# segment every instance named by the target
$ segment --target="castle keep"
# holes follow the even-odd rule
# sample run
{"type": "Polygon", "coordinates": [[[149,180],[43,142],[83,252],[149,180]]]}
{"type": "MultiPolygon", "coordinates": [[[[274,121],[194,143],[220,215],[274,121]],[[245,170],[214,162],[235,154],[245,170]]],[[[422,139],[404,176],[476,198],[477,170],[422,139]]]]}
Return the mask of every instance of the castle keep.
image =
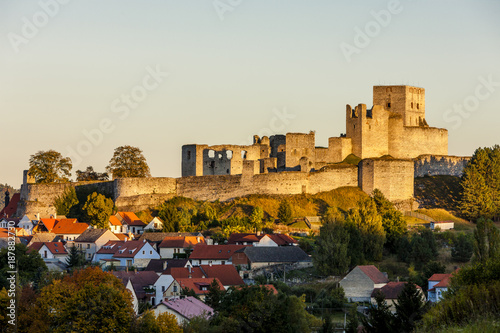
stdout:
{"type": "Polygon", "coordinates": [[[50,214],[53,209],[53,201],[69,186],[93,186],[112,194],[118,209],[137,211],[158,204],[176,195],[201,200],[226,200],[254,193],[267,194],[293,194],[322,192],[345,186],[358,186],[369,195],[375,188],[380,189],[389,200],[399,204],[411,202],[413,198],[414,177],[429,175],[449,175],[460,176],[469,158],[448,156],[448,134],[446,129],[429,127],[425,118],[425,89],[406,85],[400,86],[373,86],[373,105],[369,110],[364,103],[353,107],[346,105],[346,132],[338,137],[329,138],[328,147],[315,147],[315,133],[290,133],[261,138],[255,135],[253,145],[217,145],[213,146],[192,144],[182,146],[182,178],[124,178],[106,182],[54,184],[43,185],[31,184],[26,174],[21,190],[21,201],[16,215],[31,213],[50,214]],[[357,165],[346,163],[346,159],[350,154],[362,159],[357,165]]]}

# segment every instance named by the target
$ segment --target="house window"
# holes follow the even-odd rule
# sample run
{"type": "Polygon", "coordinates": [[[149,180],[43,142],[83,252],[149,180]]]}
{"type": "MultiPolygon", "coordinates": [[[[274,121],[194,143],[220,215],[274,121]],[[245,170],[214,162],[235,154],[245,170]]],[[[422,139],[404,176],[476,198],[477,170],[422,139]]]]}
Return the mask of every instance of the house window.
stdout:
{"type": "Polygon", "coordinates": [[[187,159],[190,160],[191,158],[191,151],[187,151],[187,159]]]}
{"type": "Polygon", "coordinates": [[[127,260],[126,262],[128,267],[131,267],[133,263],[132,264],[132,260],[127,260]]]}
{"type": "Polygon", "coordinates": [[[209,260],[208,263],[210,265],[212,265],[212,260],[209,260]]]}
{"type": "Polygon", "coordinates": [[[173,287],[173,291],[174,293],[177,292],[177,288],[178,290],[177,285],[174,285],[173,287]]]}
{"type": "Polygon", "coordinates": [[[144,256],[145,252],[143,249],[143,252],[142,250],[144,256]]]}
{"type": "Polygon", "coordinates": [[[88,259],[91,259],[91,254],[89,252],[88,256],[88,259]]]}
{"type": "Polygon", "coordinates": [[[164,286],[162,286],[162,293],[165,292],[166,287],[164,286]]]}
{"type": "Polygon", "coordinates": [[[150,251],[150,254],[152,254],[152,251],[150,251]]]}
{"type": "Polygon", "coordinates": [[[225,261],[221,261],[221,265],[225,265],[225,261]]]}
{"type": "Polygon", "coordinates": [[[87,244],[87,249],[90,249],[90,244],[87,244]]]}
{"type": "Polygon", "coordinates": [[[45,249],[44,254],[44,258],[47,258],[47,252],[45,249]]]}

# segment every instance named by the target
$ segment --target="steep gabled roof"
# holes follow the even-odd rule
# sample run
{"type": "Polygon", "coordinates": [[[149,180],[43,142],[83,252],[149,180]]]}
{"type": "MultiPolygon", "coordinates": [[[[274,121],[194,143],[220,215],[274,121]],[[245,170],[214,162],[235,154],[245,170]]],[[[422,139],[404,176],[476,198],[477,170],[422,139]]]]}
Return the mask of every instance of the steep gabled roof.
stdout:
{"type": "Polygon", "coordinates": [[[378,269],[378,268],[373,265],[359,265],[358,268],[368,277],[376,284],[382,283],[386,283],[389,281],[387,277],[381,272],[378,269]]]}
{"type": "Polygon", "coordinates": [[[178,313],[182,316],[186,318],[190,319],[194,317],[203,316],[206,318],[210,317],[213,314],[214,310],[210,307],[201,301],[191,296],[179,299],[174,299],[160,303],[164,305],[168,308],[178,313]]]}
{"type": "Polygon", "coordinates": [[[118,218],[115,216],[113,215],[109,217],[109,221],[111,225],[116,226],[122,226],[122,224],[118,218]]]}
{"type": "Polygon", "coordinates": [[[62,242],[34,242],[28,247],[39,252],[44,245],[48,248],[48,250],[54,255],[66,255],[68,254],[62,242]]]}
{"type": "Polygon", "coordinates": [[[58,222],[52,230],[53,233],[58,234],[81,234],[90,227],[88,223],[81,222],[78,222],[77,219],[63,219],[58,222]]]}
{"type": "Polygon", "coordinates": [[[135,213],[131,212],[118,212],[117,215],[119,215],[122,219],[122,224],[126,224],[130,226],[140,226],[144,227],[148,224],[145,223],[137,217],[135,213]]]}
{"type": "Polygon", "coordinates": [[[166,237],[185,237],[190,236],[199,237],[203,238],[203,235],[201,233],[197,232],[192,233],[186,232],[167,233],[163,232],[144,232],[139,239],[139,240],[143,241],[145,239],[150,242],[158,243],[158,244],[162,242],[165,238],[166,237]]]}
{"type": "Polygon", "coordinates": [[[287,235],[283,234],[268,234],[267,236],[271,238],[278,246],[282,246],[286,245],[297,244],[297,241],[291,237],[287,235]]]}
{"type": "Polygon", "coordinates": [[[259,242],[261,238],[265,235],[258,235],[254,233],[234,233],[232,234],[231,234],[227,242],[227,244],[233,244],[247,242],[247,243],[254,242],[259,242]]]}
{"type": "Polygon", "coordinates": [[[128,272],[124,271],[115,271],[111,273],[120,279],[121,279],[126,287],[128,281],[130,280],[135,292],[137,297],[140,299],[145,297],[146,293],[144,289],[155,284],[159,277],[155,272],[151,271],[128,272]]]}
{"type": "Polygon", "coordinates": [[[0,218],[5,217],[11,217],[16,214],[18,202],[20,201],[20,193],[14,193],[11,199],[10,200],[9,204],[0,211],[0,218]]]}
{"type": "Polygon", "coordinates": [[[52,232],[52,230],[55,226],[58,221],[59,220],[57,220],[53,218],[41,218],[39,223],[38,224],[38,225],[43,224],[47,230],[48,232],[52,232]]]}
{"type": "Polygon", "coordinates": [[[204,238],[202,237],[186,236],[183,236],[179,237],[165,237],[158,247],[161,248],[187,248],[191,246],[192,247],[198,244],[205,244],[204,238]],[[198,241],[199,238],[199,243],[198,241]]]}
{"type": "Polygon", "coordinates": [[[38,242],[51,242],[55,241],[62,240],[60,237],[53,233],[48,233],[42,232],[44,233],[39,233],[33,234],[31,239],[30,241],[31,243],[38,242]]]}
{"type": "Polygon", "coordinates": [[[164,266],[166,263],[166,268],[183,267],[185,267],[189,260],[187,259],[151,259],[145,269],[147,271],[154,271],[158,273],[164,272],[165,271],[164,266]]]}
{"type": "MultiPolygon", "coordinates": [[[[380,288],[375,288],[372,292],[371,297],[375,297],[376,294],[379,290],[385,297],[385,299],[397,299],[399,295],[404,288],[407,282],[388,282],[386,285],[380,288]]],[[[421,287],[417,285],[416,284],[417,289],[421,289],[421,287]]]]}
{"type": "Polygon", "coordinates": [[[140,241],[108,241],[96,254],[113,254],[113,258],[130,258],[135,257],[135,255],[148,243],[140,241]]]}
{"type": "Polygon", "coordinates": [[[434,288],[447,288],[449,284],[451,277],[452,274],[448,274],[448,276],[443,278],[440,282],[435,285],[434,284],[434,288]]]}
{"type": "Polygon", "coordinates": [[[427,280],[430,281],[440,281],[444,279],[445,278],[449,277],[452,274],[434,274],[427,280]]]}
{"type": "Polygon", "coordinates": [[[175,279],[185,278],[189,278],[191,275],[191,278],[203,278],[207,276],[203,273],[203,272],[200,267],[170,267],[172,268],[168,268],[162,273],[165,274],[170,275],[175,279]]]}
{"type": "Polygon", "coordinates": [[[208,278],[218,278],[224,286],[230,286],[243,285],[244,282],[233,265],[201,265],[200,267],[208,278]]]}
{"type": "Polygon", "coordinates": [[[204,288],[208,289],[209,286],[212,282],[215,279],[219,285],[220,290],[224,290],[225,289],[221,282],[216,278],[178,278],[180,279],[175,279],[179,284],[181,288],[182,289],[186,288],[191,289],[198,295],[202,295],[210,292],[207,290],[201,290],[204,288]]]}
{"type": "MultiPolygon", "coordinates": [[[[108,231],[110,230],[106,229],[86,229],[82,234],[75,239],[75,242],[94,242],[98,240],[101,237],[108,231]]],[[[111,238],[116,237],[115,235],[110,232],[110,236],[111,238]]],[[[118,238],[115,239],[118,240],[118,238]]]]}
{"type": "Polygon", "coordinates": [[[240,245],[204,245],[200,244],[195,246],[193,251],[190,256],[190,259],[203,260],[229,260],[236,250],[237,251],[244,248],[248,246],[240,245]]]}
{"type": "Polygon", "coordinates": [[[272,247],[247,247],[241,250],[248,258],[252,262],[295,262],[310,261],[311,259],[308,254],[303,251],[300,247],[294,246],[272,247]]]}

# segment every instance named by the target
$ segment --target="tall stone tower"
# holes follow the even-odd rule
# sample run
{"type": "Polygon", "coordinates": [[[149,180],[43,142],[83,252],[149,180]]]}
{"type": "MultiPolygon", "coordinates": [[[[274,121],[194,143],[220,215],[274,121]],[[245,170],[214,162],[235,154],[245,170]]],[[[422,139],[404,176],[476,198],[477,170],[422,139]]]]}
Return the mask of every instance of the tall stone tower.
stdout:
{"type": "Polygon", "coordinates": [[[382,105],[387,110],[399,114],[403,117],[403,126],[427,126],[425,119],[425,89],[412,86],[400,85],[402,86],[373,86],[373,105],[382,105]]]}

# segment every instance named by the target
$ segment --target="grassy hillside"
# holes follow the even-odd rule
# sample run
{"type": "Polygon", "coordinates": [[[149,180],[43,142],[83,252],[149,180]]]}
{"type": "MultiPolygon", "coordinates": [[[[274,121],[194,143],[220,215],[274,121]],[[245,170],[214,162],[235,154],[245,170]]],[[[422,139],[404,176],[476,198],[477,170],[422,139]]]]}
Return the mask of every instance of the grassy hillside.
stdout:
{"type": "Polygon", "coordinates": [[[460,218],[456,216],[452,213],[444,209],[435,208],[437,209],[421,209],[416,212],[418,212],[426,215],[432,218],[437,221],[455,221],[455,230],[468,231],[472,231],[475,225],[472,223],[460,218]]]}
{"type": "Polygon", "coordinates": [[[455,211],[456,209],[457,203],[460,197],[460,178],[453,176],[428,176],[424,177],[419,177],[414,179],[414,196],[419,204],[426,208],[442,208],[451,211],[455,211]]]}

